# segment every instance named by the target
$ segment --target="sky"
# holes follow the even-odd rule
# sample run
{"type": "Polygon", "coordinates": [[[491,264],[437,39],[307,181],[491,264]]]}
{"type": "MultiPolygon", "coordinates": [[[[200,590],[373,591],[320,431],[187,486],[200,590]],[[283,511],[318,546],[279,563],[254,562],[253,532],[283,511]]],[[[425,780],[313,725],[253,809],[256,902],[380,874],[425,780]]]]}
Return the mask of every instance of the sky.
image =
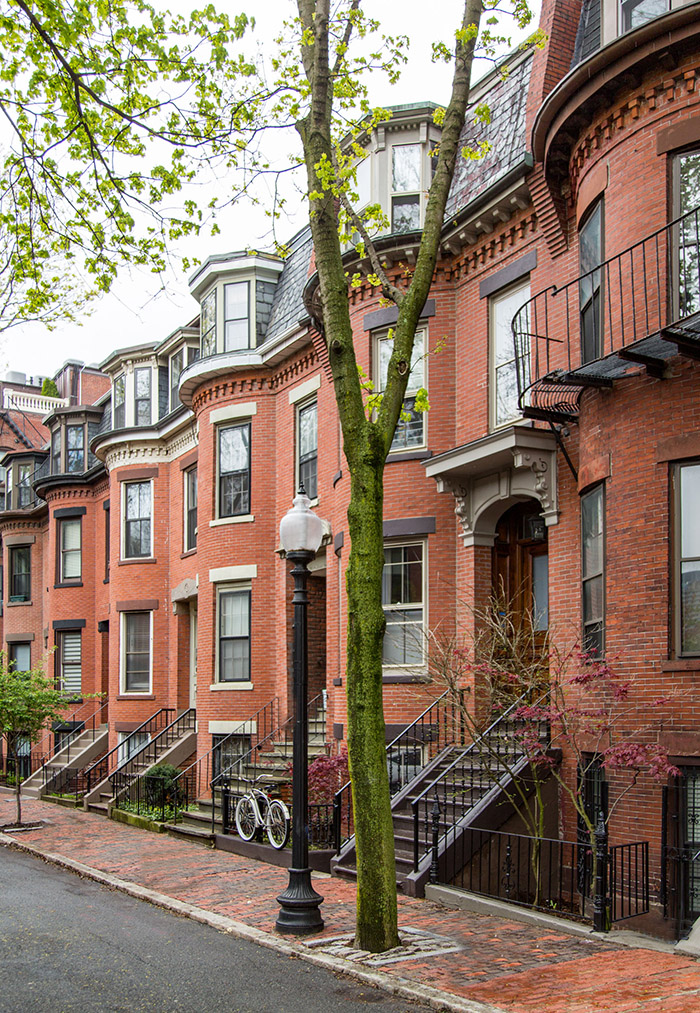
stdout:
{"type": "MultiPolygon", "coordinates": [[[[51,330],[40,324],[26,324],[13,328],[0,338],[0,378],[10,369],[31,376],[53,375],[67,359],[77,359],[89,364],[100,364],[115,348],[163,338],[198,314],[198,304],[189,294],[187,280],[192,271],[180,270],[175,256],[167,291],[161,291],[158,279],[145,270],[135,271],[122,270],[110,293],[94,301],[80,322],[62,324],[51,330]]],[[[367,0],[364,6],[367,13],[380,18],[385,34],[406,34],[410,39],[409,61],[396,85],[391,86],[383,75],[376,74],[370,85],[372,104],[385,106],[429,100],[444,104],[448,100],[452,74],[450,65],[431,63],[431,47],[434,40],[448,40],[461,15],[464,0],[438,0],[431,9],[439,14],[432,24],[426,24],[426,0],[405,0],[400,4],[367,0]]],[[[248,248],[267,249],[271,247],[270,224],[264,201],[257,207],[240,201],[219,219],[221,234],[188,241],[187,254],[204,259],[213,254],[248,248]]],[[[266,48],[284,17],[297,6],[290,0],[264,0],[264,15],[256,29],[254,38],[266,48]]],[[[296,217],[278,225],[279,239],[287,239],[305,224],[303,202],[291,192],[288,205],[297,207],[296,217]]],[[[479,77],[488,71],[490,65],[481,60],[474,77],[479,77]]],[[[249,10],[245,0],[239,0],[236,9],[249,10]]],[[[222,179],[218,184],[225,193],[226,182],[222,179]]]]}

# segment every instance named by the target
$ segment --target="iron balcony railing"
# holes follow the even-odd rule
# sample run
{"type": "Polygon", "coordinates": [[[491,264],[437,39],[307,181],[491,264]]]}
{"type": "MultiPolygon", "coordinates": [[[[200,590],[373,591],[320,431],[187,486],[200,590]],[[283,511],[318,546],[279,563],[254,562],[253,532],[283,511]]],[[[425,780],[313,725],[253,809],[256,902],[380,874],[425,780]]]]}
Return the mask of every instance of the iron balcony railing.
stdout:
{"type": "MultiPolygon", "coordinates": [[[[455,697],[453,691],[447,690],[435,700],[410,724],[386,746],[386,754],[392,800],[411,781],[440,753],[449,746],[464,744],[466,735],[462,700],[455,697]]],[[[354,832],[351,782],[349,780],[334,796],[334,823],[335,849],[339,852],[343,844],[351,838],[354,832]]]]}
{"type": "Polygon", "coordinates": [[[624,376],[633,364],[644,365],[652,375],[662,376],[665,362],[683,346],[700,351],[700,334],[694,330],[700,313],[700,208],[695,208],[565,285],[548,287],[528,300],[515,314],[512,325],[519,406],[526,416],[551,420],[577,418],[581,393],[586,386],[611,386],[614,379],[624,376]],[[685,322],[688,326],[679,332],[675,325],[685,322]]]}

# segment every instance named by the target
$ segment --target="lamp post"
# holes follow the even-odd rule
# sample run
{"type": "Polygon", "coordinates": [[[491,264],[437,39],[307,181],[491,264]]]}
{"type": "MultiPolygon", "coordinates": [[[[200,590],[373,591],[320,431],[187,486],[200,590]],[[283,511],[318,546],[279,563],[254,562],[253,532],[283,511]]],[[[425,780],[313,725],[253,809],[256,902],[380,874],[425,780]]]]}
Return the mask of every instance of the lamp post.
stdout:
{"type": "Polygon", "coordinates": [[[292,843],[292,865],[289,870],[289,885],[277,899],[281,907],[276,923],[276,929],[282,933],[305,934],[319,931],[325,926],[319,910],[323,897],[314,890],[311,883],[311,871],[308,865],[308,740],[307,695],[308,662],[307,651],[307,617],[308,597],[307,592],[308,564],[314,557],[322,541],[324,526],[323,521],[309,509],[310,502],[302,484],[290,510],[280,523],[280,538],[287,557],[293,562],[294,591],[292,601],[294,608],[293,631],[293,674],[294,696],[292,843]]]}

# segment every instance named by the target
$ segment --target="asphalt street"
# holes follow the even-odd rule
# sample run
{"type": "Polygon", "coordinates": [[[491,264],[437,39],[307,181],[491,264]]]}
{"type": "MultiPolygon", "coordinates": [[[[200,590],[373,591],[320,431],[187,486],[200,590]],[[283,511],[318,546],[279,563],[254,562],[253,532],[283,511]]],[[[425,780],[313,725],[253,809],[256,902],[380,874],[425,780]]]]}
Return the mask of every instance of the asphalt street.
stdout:
{"type": "Polygon", "coordinates": [[[0,1013],[204,1013],[366,1013],[370,1008],[389,1013],[416,1013],[429,1007],[395,999],[390,995],[192,921],[177,916],[7,848],[0,848],[0,1013]]]}

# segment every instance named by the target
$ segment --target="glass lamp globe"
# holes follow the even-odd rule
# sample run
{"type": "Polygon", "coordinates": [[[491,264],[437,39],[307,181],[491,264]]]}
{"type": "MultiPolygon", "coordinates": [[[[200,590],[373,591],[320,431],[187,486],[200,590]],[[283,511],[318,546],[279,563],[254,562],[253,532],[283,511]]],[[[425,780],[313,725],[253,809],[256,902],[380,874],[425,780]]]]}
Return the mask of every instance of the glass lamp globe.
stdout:
{"type": "Polygon", "coordinates": [[[324,531],[324,522],[310,508],[310,500],[302,486],[293,501],[293,505],[282,519],[280,526],[280,539],[285,552],[304,551],[316,553],[321,544],[324,531]]]}

